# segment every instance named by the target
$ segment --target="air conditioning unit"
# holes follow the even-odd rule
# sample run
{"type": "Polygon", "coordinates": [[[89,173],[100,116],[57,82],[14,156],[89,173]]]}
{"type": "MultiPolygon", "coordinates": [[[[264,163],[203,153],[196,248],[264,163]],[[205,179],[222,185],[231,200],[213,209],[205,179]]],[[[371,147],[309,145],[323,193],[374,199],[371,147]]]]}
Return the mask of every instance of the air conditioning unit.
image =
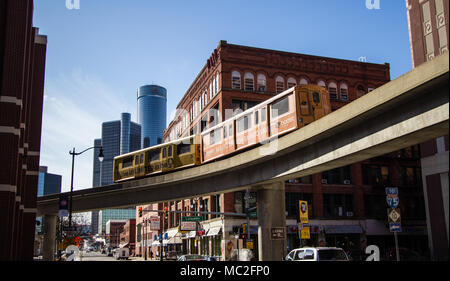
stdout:
{"type": "Polygon", "coordinates": [[[344,180],[344,184],[348,185],[349,184],[352,182],[349,180],[344,180]]]}
{"type": "Polygon", "coordinates": [[[348,217],[352,217],[354,215],[353,212],[346,212],[346,216],[348,217]]]}
{"type": "Polygon", "coordinates": [[[327,184],[327,179],[322,179],[322,184],[327,184]]]}

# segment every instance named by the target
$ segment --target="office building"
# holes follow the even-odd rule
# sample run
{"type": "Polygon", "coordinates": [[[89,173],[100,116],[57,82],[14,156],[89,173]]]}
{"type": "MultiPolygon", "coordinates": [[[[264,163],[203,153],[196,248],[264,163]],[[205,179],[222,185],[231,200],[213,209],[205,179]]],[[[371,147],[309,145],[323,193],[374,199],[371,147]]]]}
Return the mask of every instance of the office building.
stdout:
{"type": "MultiPolygon", "coordinates": [[[[123,154],[141,149],[141,125],[131,121],[131,114],[122,112],[120,120],[104,122],[102,125],[102,138],[94,140],[94,146],[98,147],[102,145],[104,154],[104,160],[100,162],[97,156],[99,151],[95,148],[93,163],[93,187],[109,185],[113,183],[113,163],[114,157],[123,154]]],[[[128,219],[135,218],[135,214],[134,207],[130,209],[112,209],[93,212],[91,216],[92,230],[93,234],[101,233],[105,233],[105,225],[108,220],[115,219],[128,219]]]]}
{"type": "Polygon", "coordinates": [[[142,148],[144,148],[162,143],[163,139],[163,134],[166,127],[167,95],[166,89],[157,85],[146,85],[139,88],[137,92],[138,114],[138,122],[142,127],[142,148]]]}
{"type": "MultiPolygon", "coordinates": [[[[433,260],[449,260],[449,185],[448,181],[449,163],[449,140],[448,135],[446,135],[420,144],[421,158],[421,176],[423,183],[423,192],[425,196],[428,240],[430,249],[431,256],[433,260]]],[[[412,60],[413,67],[416,67],[423,63],[431,60],[443,53],[448,52],[449,42],[449,2],[444,0],[406,0],[412,60]]]]}
{"type": "Polygon", "coordinates": [[[33,26],[33,0],[0,0],[0,158],[2,162],[0,173],[0,260],[33,260],[36,213],[36,208],[41,140],[42,114],[47,40],[46,36],[40,35],[38,29],[33,26]]]}

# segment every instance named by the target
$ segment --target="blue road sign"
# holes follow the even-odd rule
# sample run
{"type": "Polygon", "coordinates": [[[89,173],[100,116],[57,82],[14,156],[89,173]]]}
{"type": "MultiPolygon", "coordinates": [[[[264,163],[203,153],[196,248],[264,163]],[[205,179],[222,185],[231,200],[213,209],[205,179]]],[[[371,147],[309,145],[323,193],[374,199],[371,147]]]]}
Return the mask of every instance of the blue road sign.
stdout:
{"type": "Polygon", "coordinates": [[[388,187],[384,190],[386,190],[386,198],[388,206],[393,209],[397,208],[399,203],[398,190],[398,188],[396,187],[388,187]]]}
{"type": "Polygon", "coordinates": [[[390,232],[402,232],[401,225],[401,223],[395,223],[391,222],[390,224],[389,222],[390,232]]]}

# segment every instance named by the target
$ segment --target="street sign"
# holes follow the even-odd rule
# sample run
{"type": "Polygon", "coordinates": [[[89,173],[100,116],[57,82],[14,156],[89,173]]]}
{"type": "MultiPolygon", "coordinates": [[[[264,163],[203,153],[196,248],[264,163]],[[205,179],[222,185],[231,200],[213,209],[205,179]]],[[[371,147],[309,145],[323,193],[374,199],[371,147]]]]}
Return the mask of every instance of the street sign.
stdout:
{"type": "Polygon", "coordinates": [[[247,249],[251,249],[251,251],[254,247],[253,241],[247,241],[246,243],[246,247],[247,249]]]}
{"type": "Polygon", "coordinates": [[[386,198],[388,206],[393,209],[398,207],[399,201],[398,192],[398,188],[396,187],[387,187],[386,189],[385,187],[386,194],[386,198]]]}
{"type": "Polygon", "coordinates": [[[390,232],[402,232],[401,225],[401,223],[400,222],[396,223],[397,222],[392,222],[390,223],[389,224],[390,232]]]}
{"type": "Polygon", "coordinates": [[[310,227],[305,227],[301,230],[299,230],[300,234],[300,239],[310,239],[310,227]]]}
{"type": "Polygon", "coordinates": [[[394,209],[388,209],[388,214],[389,222],[398,223],[402,222],[401,221],[401,216],[399,207],[394,209]]]}
{"type": "Polygon", "coordinates": [[[309,202],[300,200],[299,202],[299,206],[300,222],[303,223],[308,223],[308,203],[309,202]]]}
{"type": "Polygon", "coordinates": [[[284,227],[272,227],[271,230],[271,240],[284,240],[286,236],[286,231],[284,227]]]}
{"type": "Polygon", "coordinates": [[[189,217],[182,217],[182,221],[203,221],[203,217],[201,216],[193,216],[189,217]]]}
{"type": "Polygon", "coordinates": [[[160,230],[160,217],[158,216],[151,216],[150,219],[150,230],[160,230]]]}

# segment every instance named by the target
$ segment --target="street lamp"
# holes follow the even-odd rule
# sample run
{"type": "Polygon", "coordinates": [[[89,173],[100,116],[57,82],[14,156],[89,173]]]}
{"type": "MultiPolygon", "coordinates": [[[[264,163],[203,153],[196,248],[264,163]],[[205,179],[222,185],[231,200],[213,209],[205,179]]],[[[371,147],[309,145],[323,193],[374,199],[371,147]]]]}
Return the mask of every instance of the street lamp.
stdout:
{"type": "Polygon", "coordinates": [[[72,203],[73,185],[74,165],[75,156],[78,155],[79,155],[87,151],[88,150],[95,148],[99,148],[100,149],[98,157],[99,161],[102,162],[104,158],[103,150],[102,146],[93,146],[81,152],[76,152],[74,147],[73,150],[74,151],[69,151],[69,154],[72,155],[72,163],[71,182],[71,186],[69,202],[69,231],[71,231],[72,221],[72,203]]]}

